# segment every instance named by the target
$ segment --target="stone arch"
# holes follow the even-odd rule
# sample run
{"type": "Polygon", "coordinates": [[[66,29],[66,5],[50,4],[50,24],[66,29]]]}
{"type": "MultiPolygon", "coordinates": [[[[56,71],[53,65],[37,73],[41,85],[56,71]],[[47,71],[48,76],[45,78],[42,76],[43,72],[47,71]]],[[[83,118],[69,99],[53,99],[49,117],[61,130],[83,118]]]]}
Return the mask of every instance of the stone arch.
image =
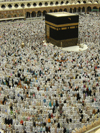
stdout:
{"type": "Polygon", "coordinates": [[[37,13],[37,17],[41,17],[41,11],[38,11],[37,13]]]}
{"type": "Polygon", "coordinates": [[[67,12],[67,9],[65,7],[64,11],[67,12]]]}
{"type": "Polygon", "coordinates": [[[81,12],[81,8],[79,6],[78,11],[79,12],[81,12]]]}
{"type": "Polygon", "coordinates": [[[26,12],[26,18],[30,18],[30,12],[26,12]]]}
{"type": "Polygon", "coordinates": [[[62,12],[62,9],[59,9],[59,12],[62,12]]]}
{"type": "Polygon", "coordinates": [[[87,8],[87,12],[91,12],[91,7],[89,5],[87,8]]]}
{"type": "Polygon", "coordinates": [[[70,3],[68,2],[70,1],[66,1],[66,4],[70,3]]]}
{"type": "Polygon", "coordinates": [[[27,7],[30,7],[32,5],[29,3],[27,3],[27,7]]]}
{"type": "Polygon", "coordinates": [[[72,8],[70,8],[70,13],[72,13],[72,8]]]}
{"type": "Polygon", "coordinates": [[[85,7],[83,7],[82,10],[82,12],[85,12],[85,7]]]}
{"type": "Polygon", "coordinates": [[[93,9],[94,12],[98,12],[98,7],[94,6],[93,9]],[[96,11],[96,9],[97,9],[97,10],[96,11]]]}
{"type": "Polygon", "coordinates": [[[36,12],[34,10],[31,15],[32,17],[36,17],[36,12]]]}
{"type": "Polygon", "coordinates": [[[77,12],[76,11],[76,6],[73,10],[73,13],[77,12]]]}
{"type": "Polygon", "coordinates": [[[60,4],[63,5],[64,3],[62,0],[60,4]]]}
{"type": "MultiPolygon", "coordinates": [[[[7,14],[7,18],[11,18],[11,15],[9,14],[7,14]]],[[[13,16],[14,18],[14,15],[13,16]]]]}
{"type": "Polygon", "coordinates": [[[86,2],[87,1],[83,1],[84,5],[86,2]]]}
{"type": "Polygon", "coordinates": [[[95,5],[93,8],[94,9],[98,9],[95,5]]]}
{"type": "Polygon", "coordinates": [[[45,2],[45,6],[48,6],[48,4],[49,3],[45,2]]]}
{"type": "Polygon", "coordinates": [[[12,8],[12,5],[10,4],[7,6],[10,8],[12,8]]]}
{"type": "Polygon", "coordinates": [[[33,3],[34,8],[36,6],[38,5],[35,3],[33,3]]]}
{"type": "Polygon", "coordinates": [[[1,4],[1,8],[5,9],[3,8],[7,7],[3,4],[2,6],[1,4]]]}
{"type": "Polygon", "coordinates": [[[58,5],[59,4],[57,0],[55,3],[55,5],[58,5]]]}
{"type": "Polygon", "coordinates": [[[18,8],[18,4],[15,4],[14,7],[17,8],[18,8]]]}
{"type": "Polygon", "coordinates": [[[13,17],[17,17],[17,14],[14,14],[13,17]]]}
{"type": "Polygon", "coordinates": [[[50,2],[50,5],[53,5],[53,2],[50,2]]]}
{"type": "Polygon", "coordinates": [[[43,15],[44,17],[47,12],[45,9],[43,12],[43,15]]]}
{"type": "Polygon", "coordinates": [[[54,12],[57,12],[57,9],[55,9],[54,12]]]}
{"type": "Polygon", "coordinates": [[[40,1],[39,6],[42,6],[42,3],[40,1]]]}
{"type": "Polygon", "coordinates": [[[79,3],[80,5],[80,1],[76,1],[79,3]]]}
{"type": "Polygon", "coordinates": [[[53,12],[50,8],[50,11],[48,12],[53,12]]]}
{"type": "Polygon", "coordinates": [[[21,6],[23,8],[26,6],[22,3],[21,6]]]}

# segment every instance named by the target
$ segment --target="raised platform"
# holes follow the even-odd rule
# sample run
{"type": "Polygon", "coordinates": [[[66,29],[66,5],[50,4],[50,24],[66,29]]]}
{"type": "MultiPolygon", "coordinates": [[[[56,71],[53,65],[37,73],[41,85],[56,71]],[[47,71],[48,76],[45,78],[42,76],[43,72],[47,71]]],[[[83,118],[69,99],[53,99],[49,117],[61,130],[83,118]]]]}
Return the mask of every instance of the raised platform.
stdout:
{"type": "Polygon", "coordinates": [[[23,15],[22,17],[18,17],[6,18],[0,19],[0,21],[5,21],[12,20],[21,19],[25,19],[25,17],[23,15]]]}
{"type": "MultiPolygon", "coordinates": [[[[87,46],[86,44],[81,44],[84,46],[80,48],[77,44],[77,46],[63,47],[65,48],[61,47],[63,48],[60,47],[58,47],[64,51],[69,51],[78,52],[83,51],[89,48],[87,46]]],[[[43,45],[47,46],[45,45],[54,45],[50,43],[46,43],[44,40],[43,45]]]]}
{"type": "Polygon", "coordinates": [[[62,49],[62,50],[67,51],[73,51],[78,52],[86,50],[88,48],[86,44],[83,44],[83,48],[81,48],[78,46],[74,46],[63,48],[62,49]]]}

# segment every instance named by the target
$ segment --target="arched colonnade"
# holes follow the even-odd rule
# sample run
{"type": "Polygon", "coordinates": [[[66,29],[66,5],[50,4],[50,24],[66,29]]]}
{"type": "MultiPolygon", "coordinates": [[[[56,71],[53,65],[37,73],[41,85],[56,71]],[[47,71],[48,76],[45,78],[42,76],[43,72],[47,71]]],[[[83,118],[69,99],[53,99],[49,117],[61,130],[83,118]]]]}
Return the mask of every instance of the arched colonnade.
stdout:
{"type": "Polygon", "coordinates": [[[26,11],[25,17],[28,18],[41,17],[45,16],[46,13],[55,12],[60,12],[64,11],[65,12],[75,13],[79,12],[77,13],[87,12],[91,12],[92,9],[98,9],[99,11],[100,13],[100,7],[98,8],[95,6],[93,7],[89,6],[86,8],[84,7],[80,8],[82,7],[75,8],[77,7],[66,9],[68,8],[61,9],[63,8],[57,9],[43,10],[44,11],[38,10],[40,11],[26,11]]]}

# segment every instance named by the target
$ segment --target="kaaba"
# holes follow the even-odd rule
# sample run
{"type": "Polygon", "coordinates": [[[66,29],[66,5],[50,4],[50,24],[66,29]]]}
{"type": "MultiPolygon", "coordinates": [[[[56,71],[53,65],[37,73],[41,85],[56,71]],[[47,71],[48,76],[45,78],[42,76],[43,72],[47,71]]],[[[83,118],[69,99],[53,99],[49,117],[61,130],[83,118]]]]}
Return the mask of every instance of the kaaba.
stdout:
{"type": "Polygon", "coordinates": [[[76,14],[65,12],[56,12],[52,13],[49,13],[45,14],[45,34],[46,42],[50,42],[59,47],[65,47],[72,46],[76,46],[78,42],[78,30],[79,16],[80,15],[76,14]]]}

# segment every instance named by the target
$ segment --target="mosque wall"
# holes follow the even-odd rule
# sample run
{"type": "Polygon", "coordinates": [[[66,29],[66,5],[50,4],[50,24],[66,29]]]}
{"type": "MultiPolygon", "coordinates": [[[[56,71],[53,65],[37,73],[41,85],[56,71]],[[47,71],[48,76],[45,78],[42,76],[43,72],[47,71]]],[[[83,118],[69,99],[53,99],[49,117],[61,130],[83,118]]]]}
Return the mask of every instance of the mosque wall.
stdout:
{"type": "Polygon", "coordinates": [[[89,12],[93,9],[98,9],[100,13],[100,0],[82,0],[84,1],[80,0],[64,0],[60,1],[52,0],[54,1],[50,0],[49,1],[45,0],[41,1],[42,0],[34,0],[32,1],[14,1],[4,2],[0,2],[0,19],[6,19],[27,18],[45,16],[45,13],[51,12],[66,11],[71,13],[80,12],[89,12]]]}

